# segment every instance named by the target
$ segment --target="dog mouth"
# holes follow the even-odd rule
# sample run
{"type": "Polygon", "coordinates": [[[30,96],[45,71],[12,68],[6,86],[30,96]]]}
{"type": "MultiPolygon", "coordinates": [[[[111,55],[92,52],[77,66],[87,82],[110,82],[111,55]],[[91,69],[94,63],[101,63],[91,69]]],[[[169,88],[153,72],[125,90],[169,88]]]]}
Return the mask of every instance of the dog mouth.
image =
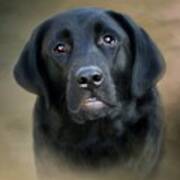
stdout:
{"type": "Polygon", "coordinates": [[[96,97],[91,97],[84,99],[81,104],[82,109],[84,110],[93,111],[102,109],[107,106],[107,104],[101,100],[100,100],[96,97]]]}
{"type": "Polygon", "coordinates": [[[79,124],[83,124],[88,121],[92,121],[104,118],[104,117],[108,116],[108,115],[117,105],[116,101],[114,99],[107,96],[93,93],[93,94],[89,92],[82,95],[80,97],[74,96],[70,99],[72,100],[72,98],[75,98],[77,103],[76,106],[75,105],[73,110],[70,106],[67,107],[70,107],[69,110],[71,112],[71,116],[75,122],[76,122],[79,124]],[[80,99],[79,100],[79,101],[76,100],[80,99]]]}
{"type": "Polygon", "coordinates": [[[83,98],[80,104],[80,108],[81,106],[82,110],[89,111],[99,111],[106,108],[111,108],[115,106],[115,104],[108,102],[108,101],[101,98],[97,96],[92,96],[84,98],[83,98]]]}

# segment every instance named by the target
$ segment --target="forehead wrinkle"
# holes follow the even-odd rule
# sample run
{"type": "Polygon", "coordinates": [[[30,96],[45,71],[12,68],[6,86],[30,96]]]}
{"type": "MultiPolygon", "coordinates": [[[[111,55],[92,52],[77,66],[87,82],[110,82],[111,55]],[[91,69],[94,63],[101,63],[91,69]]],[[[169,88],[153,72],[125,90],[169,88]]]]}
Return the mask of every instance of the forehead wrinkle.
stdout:
{"type": "Polygon", "coordinates": [[[98,23],[102,24],[103,28],[106,30],[114,31],[115,33],[124,39],[128,39],[128,36],[124,29],[120,27],[120,25],[105,12],[107,11],[99,11],[91,9],[87,12],[88,11],[73,11],[69,13],[68,12],[66,13],[60,14],[52,18],[52,24],[51,28],[50,33],[54,38],[58,37],[63,30],[68,30],[70,34],[74,40],[77,40],[84,35],[86,40],[89,35],[89,34],[93,35],[95,26],[98,23]],[[81,34],[80,35],[80,36],[77,35],[81,34]]]}
{"type": "Polygon", "coordinates": [[[89,25],[93,26],[93,22],[97,22],[99,21],[108,27],[115,27],[112,29],[116,29],[120,32],[124,31],[116,21],[107,14],[106,10],[99,8],[79,8],[68,11],[70,10],[58,14],[53,17],[49,18],[53,21],[52,26],[56,27],[54,28],[56,29],[60,29],[63,27],[71,30],[77,28],[77,30],[80,29],[84,28],[89,25]]]}
{"type": "Polygon", "coordinates": [[[99,14],[94,14],[90,16],[86,19],[85,24],[84,22],[85,29],[89,31],[89,30],[93,31],[96,25],[97,24],[101,24],[104,29],[104,30],[108,30],[115,33],[120,36],[120,37],[124,39],[128,39],[128,35],[127,34],[121,26],[113,19],[107,14],[106,13],[101,11],[99,14]]]}
{"type": "Polygon", "coordinates": [[[58,29],[60,29],[62,27],[70,27],[68,28],[73,29],[75,27],[81,27],[81,28],[86,25],[90,23],[88,22],[91,21],[91,20],[99,17],[103,15],[101,14],[104,14],[104,11],[96,11],[98,10],[93,8],[91,9],[77,9],[59,14],[54,17],[50,18],[53,20],[52,26],[53,26],[58,29]]]}

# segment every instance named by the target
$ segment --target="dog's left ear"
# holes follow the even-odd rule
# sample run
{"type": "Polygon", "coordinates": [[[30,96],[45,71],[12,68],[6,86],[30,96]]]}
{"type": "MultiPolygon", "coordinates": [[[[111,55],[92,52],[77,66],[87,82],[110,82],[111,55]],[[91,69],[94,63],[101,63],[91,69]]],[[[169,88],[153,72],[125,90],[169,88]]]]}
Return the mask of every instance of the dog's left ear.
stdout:
{"type": "Polygon", "coordinates": [[[137,97],[139,97],[143,95],[150,89],[154,87],[158,81],[162,76],[165,68],[165,63],[163,58],[160,52],[152,40],[144,30],[135,23],[132,19],[125,15],[120,14],[112,11],[108,11],[108,13],[113,19],[117,21],[120,26],[125,30],[129,37],[130,38],[133,55],[134,61],[132,77],[132,94],[137,97]]]}

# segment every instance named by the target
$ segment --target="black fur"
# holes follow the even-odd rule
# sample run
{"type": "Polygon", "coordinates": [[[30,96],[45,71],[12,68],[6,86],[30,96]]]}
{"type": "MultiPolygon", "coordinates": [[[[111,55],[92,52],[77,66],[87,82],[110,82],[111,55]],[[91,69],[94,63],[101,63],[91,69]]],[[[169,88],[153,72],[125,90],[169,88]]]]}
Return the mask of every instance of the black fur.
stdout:
{"type": "MultiPolygon", "coordinates": [[[[34,32],[32,36],[26,45],[19,60],[14,69],[14,74],[17,81],[24,88],[38,96],[34,112],[34,144],[37,163],[49,161],[43,155],[44,150],[55,157],[56,161],[61,161],[62,155],[69,163],[79,166],[84,166],[92,169],[112,166],[117,164],[121,167],[126,167],[136,171],[142,174],[148,174],[153,171],[157,165],[161,154],[163,138],[164,126],[162,121],[159,97],[158,93],[156,89],[156,84],[162,75],[164,68],[164,61],[159,51],[146,32],[131,19],[124,15],[110,11],[92,8],[86,8],[68,11],[53,17],[40,25],[34,32]],[[104,80],[99,87],[80,88],[78,85],[76,78],[77,71],[81,68],[95,66],[102,70],[104,80]],[[103,108],[92,110],[83,109],[82,100],[94,96],[106,104],[103,108]],[[55,49],[58,43],[65,43],[67,52],[58,53],[55,49]],[[107,35],[114,36],[115,44],[106,44],[103,39],[107,35]]],[[[43,169],[43,163],[40,165],[43,169]]]]}

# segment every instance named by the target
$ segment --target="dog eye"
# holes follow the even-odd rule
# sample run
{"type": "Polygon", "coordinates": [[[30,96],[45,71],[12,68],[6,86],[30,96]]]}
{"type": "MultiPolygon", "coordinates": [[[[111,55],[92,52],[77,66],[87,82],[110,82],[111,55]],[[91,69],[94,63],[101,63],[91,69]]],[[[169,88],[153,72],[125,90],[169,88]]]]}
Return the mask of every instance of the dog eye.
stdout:
{"type": "Polygon", "coordinates": [[[68,53],[71,49],[70,45],[66,43],[58,43],[54,49],[55,52],[58,53],[68,53]]]}
{"type": "Polygon", "coordinates": [[[102,44],[107,45],[112,47],[116,45],[117,44],[117,40],[114,36],[109,34],[104,34],[106,35],[101,36],[99,40],[98,44],[102,44]]]}

